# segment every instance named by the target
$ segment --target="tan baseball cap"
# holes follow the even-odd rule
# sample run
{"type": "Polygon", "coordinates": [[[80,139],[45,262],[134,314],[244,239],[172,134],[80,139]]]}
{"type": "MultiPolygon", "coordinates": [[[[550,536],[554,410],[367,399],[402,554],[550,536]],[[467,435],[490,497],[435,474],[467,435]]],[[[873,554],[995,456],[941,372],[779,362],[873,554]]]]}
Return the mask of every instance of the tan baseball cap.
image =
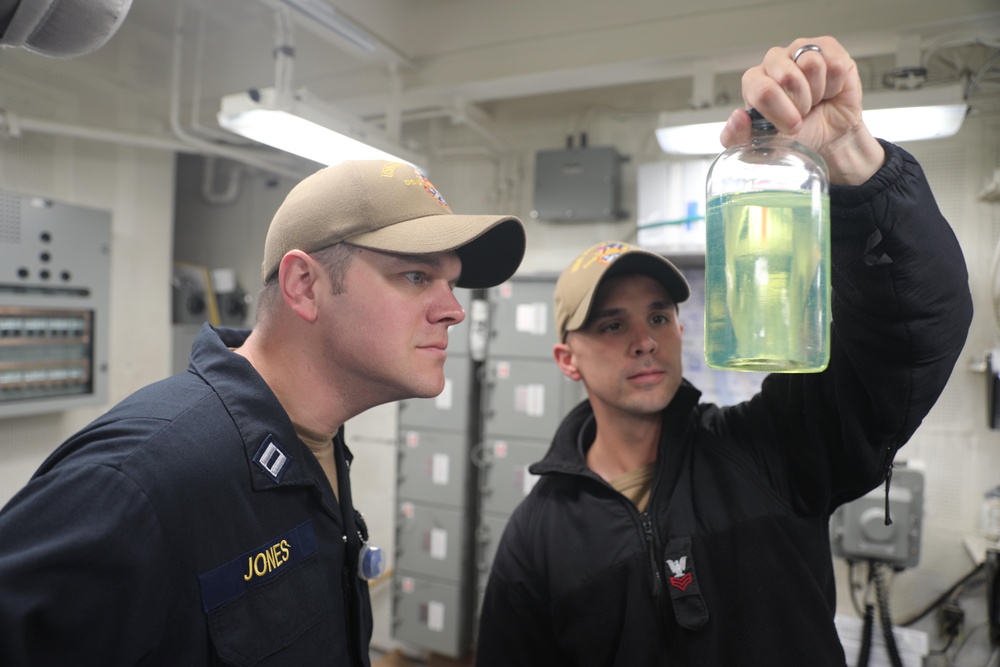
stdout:
{"type": "Polygon", "coordinates": [[[282,256],[294,249],[312,252],[339,242],[399,254],[424,254],[455,250],[463,262],[459,287],[484,288],[500,284],[512,276],[523,258],[526,243],[524,225],[518,217],[507,215],[455,215],[441,194],[418,169],[406,163],[377,160],[345,162],[322,169],[303,180],[292,189],[273,217],[266,237],[261,274],[264,283],[277,272],[282,256]]]}
{"type": "Polygon", "coordinates": [[[557,281],[554,294],[554,310],[555,322],[560,341],[565,341],[566,333],[581,328],[587,321],[594,296],[604,279],[617,275],[637,273],[646,274],[662,283],[677,305],[690,297],[690,288],[682,273],[669,261],[660,255],[618,241],[606,241],[590,247],[578,257],[562,272],[557,281]]]}

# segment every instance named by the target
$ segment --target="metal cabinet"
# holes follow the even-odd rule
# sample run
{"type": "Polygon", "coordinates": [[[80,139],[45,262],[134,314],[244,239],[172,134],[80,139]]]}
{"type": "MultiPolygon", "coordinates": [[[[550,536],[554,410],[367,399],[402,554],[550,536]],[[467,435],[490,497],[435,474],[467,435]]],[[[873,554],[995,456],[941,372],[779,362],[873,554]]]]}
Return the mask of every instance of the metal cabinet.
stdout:
{"type": "Polygon", "coordinates": [[[466,533],[465,518],[461,508],[451,508],[433,507],[403,500],[398,505],[397,528],[397,569],[402,572],[426,576],[460,584],[463,563],[466,556],[464,549],[466,533]]]}
{"type": "Polygon", "coordinates": [[[491,437],[486,440],[480,460],[480,486],[481,510],[485,513],[503,515],[509,515],[523,498],[527,496],[538,478],[527,470],[531,464],[541,460],[548,449],[548,443],[541,440],[531,441],[520,439],[512,439],[491,437]]]}
{"type": "Polygon", "coordinates": [[[488,345],[488,354],[492,357],[523,357],[553,360],[553,345],[557,342],[553,314],[553,304],[554,278],[539,277],[535,279],[515,280],[509,281],[489,290],[489,307],[490,315],[488,345]]]}
{"type": "Polygon", "coordinates": [[[399,402],[399,423],[409,427],[421,427],[464,432],[470,422],[470,405],[469,400],[472,382],[471,367],[472,362],[469,357],[449,352],[444,366],[445,386],[443,390],[438,396],[431,398],[407,399],[399,402]]]}
{"type": "Polygon", "coordinates": [[[585,395],[582,385],[563,377],[551,354],[555,339],[552,305],[555,276],[516,277],[495,288],[475,292],[463,304],[470,319],[453,328],[445,368],[446,388],[438,398],[401,400],[399,414],[396,559],[394,581],[393,637],[418,647],[452,657],[465,656],[471,649],[489,572],[509,516],[537,481],[527,467],[542,459],[561,420],[585,395]]]}
{"type": "Polygon", "coordinates": [[[456,656],[466,652],[467,637],[462,630],[464,617],[468,616],[460,587],[454,584],[432,581],[408,575],[396,577],[394,584],[394,621],[393,634],[398,639],[444,655],[456,656]]]}
{"type": "Polygon", "coordinates": [[[539,359],[489,356],[486,362],[485,371],[485,395],[484,428],[487,435],[500,435],[550,440],[563,418],[584,397],[582,385],[565,377],[552,359],[539,359]]]}
{"type": "Polygon", "coordinates": [[[553,358],[553,346],[557,342],[552,305],[556,276],[537,275],[515,278],[488,291],[489,319],[486,356],[482,368],[482,440],[474,460],[477,464],[479,521],[476,531],[477,596],[475,602],[476,623],[497,548],[510,515],[538,480],[527,468],[544,457],[553,436],[565,415],[586,396],[582,383],[574,382],[563,375],[553,358]]]}
{"type": "Polygon", "coordinates": [[[397,474],[397,497],[417,502],[448,506],[459,508],[465,504],[467,491],[469,441],[465,433],[438,431],[422,428],[402,428],[401,433],[397,474]]]}
{"type": "MultiPolygon", "coordinates": [[[[473,596],[475,589],[473,549],[476,497],[475,472],[469,453],[476,447],[480,423],[480,393],[477,378],[479,363],[470,357],[470,323],[468,319],[449,330],[448,356],[444,366],[445,388],[438,397],[400,401],[399,406],[396,542],[393,609],[393,637],[417,647],[455,658],[463,656],[470,648],[473,596]]],[[[467,314],[473,311],[473,293],[466,289],[454,291],[467,314]]]]}

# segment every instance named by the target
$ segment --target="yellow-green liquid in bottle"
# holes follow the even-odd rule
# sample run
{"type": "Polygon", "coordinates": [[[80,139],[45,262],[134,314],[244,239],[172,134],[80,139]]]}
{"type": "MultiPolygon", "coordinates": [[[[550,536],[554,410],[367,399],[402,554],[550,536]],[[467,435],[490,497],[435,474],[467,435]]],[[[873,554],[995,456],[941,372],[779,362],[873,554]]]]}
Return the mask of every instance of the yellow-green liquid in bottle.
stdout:
{"type": "Polygon", "coordinates": [[[798,372],[818,372],[828,365],[830,328],[829,199],[826,193],[793,190],[724,193],[706,201],[705,354],[708,367],[731,370],[798,372]]]}

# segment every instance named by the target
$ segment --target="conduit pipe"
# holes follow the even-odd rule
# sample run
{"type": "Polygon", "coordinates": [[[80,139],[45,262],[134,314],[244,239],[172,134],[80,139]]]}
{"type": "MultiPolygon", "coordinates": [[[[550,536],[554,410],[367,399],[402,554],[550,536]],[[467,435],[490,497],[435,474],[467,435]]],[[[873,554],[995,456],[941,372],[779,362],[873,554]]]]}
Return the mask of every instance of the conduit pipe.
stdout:
{"type": "Polygon", "coordinates": [[[94,128],[33,118],[22,117],[8,110],[0,109],[0,135],[10,137],[20,137],[23,132],[30,132],[137,147],[185,153],[196,153],[193,149],[173,139],[94,128]]]}
{"type": "Polygon", "coordinates": [[[499,153],[506,153],[511,151],[507,143],[497,135],[488,129],[481,123],[475,120],[471,116],[472,107],[460,100],[456,100],[452,106],[404,113],[402,119],[407,122],[447,118],[453,124],[466,126],[487,141],[490,145],[490,149],[499,153]]]}
{"type": "Polygon", "coordinates": [[[178,3],[174,36],[170,114],[170,124],[176,138],[195,150],[191,152],[228,158],[237,162],[299,181],[304,173],[289,166],[280,165],[248,150],[220,146],[193,136],[183,129],[180,122],[180,84],[183,54],[183,40],[184,36],[183,21],[184,0],[178,3]]]}
{"type": "Polygon", "coordinates": [[[23,117],[7,109],[0,108],[0,138],[16,138],[27,132],[150,149],[161,150],[177,153],[222,157],[278,175],[299,181],[305,173],[289,166],[276,163],[248,151],[218,145],[189,135],[179,125],[179,96],[181,51],[183,44],[183,3],[179,4],[174,46],[174,61],[171,97],[170,120],[174,138],[160,137],[78,125],[35,118],[23,117]]]}
{"type": "Polygon", "coordinates": [[[239,198],[243,166],[238,163],[230,163],[228,172],[226,175],[225,188],[219,192],[215,188],[219,163],[219,158],[212,156],[205,156],[203,162],[203,168],[201,194],[204,200],[209,204],[218,205],[231,204],[239,198]]]}
{"type": "MultiPolygon", "coordinates": [[[[200,121],[202,93],[202,67],[195,67],[191,93],[191,100],[190,117],[188,123],[188,133],[194,132],[204,138],[233,143],[234,135],[226,131],[216,128],[204,126],[200,121]]],[[[207,12],[204,6],[198,6],[199,17],[195,42],[194,57],[194,63],[203,63],[204,59],[207,30],[207,12]]]]}

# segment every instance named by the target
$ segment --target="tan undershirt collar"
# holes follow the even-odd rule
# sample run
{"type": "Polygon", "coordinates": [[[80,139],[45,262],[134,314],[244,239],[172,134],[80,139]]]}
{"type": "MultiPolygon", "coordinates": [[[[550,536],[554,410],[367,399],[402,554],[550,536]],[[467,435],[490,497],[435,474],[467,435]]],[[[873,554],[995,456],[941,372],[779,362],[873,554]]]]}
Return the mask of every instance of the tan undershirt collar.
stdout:
{"type": "Polygon", "coordinates": [[[648,503],[655,471],[655,461],[618,476],[610,481],[611,486],[632,501],[640,512],[645,511],[648,503]]]}

